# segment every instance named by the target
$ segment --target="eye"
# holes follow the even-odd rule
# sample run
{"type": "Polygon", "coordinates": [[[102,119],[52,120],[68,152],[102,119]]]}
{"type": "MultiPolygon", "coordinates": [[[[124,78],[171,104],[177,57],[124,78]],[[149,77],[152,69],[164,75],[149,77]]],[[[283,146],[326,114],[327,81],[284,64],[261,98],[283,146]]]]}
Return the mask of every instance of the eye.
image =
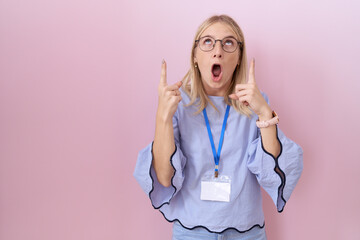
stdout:
{"type": "Polygon", "coordinates": [[[235,41],[232,39],[227,39],[224,41],[224,45],[228,46],[232,46],[235,45],[235,41]]]}
{"type": "Polygon", "coordinates": [[[213,44],[213,40],[210,38],[207,38],[203,39],[202,43],[205,45],[212,45],[213,44]]]}

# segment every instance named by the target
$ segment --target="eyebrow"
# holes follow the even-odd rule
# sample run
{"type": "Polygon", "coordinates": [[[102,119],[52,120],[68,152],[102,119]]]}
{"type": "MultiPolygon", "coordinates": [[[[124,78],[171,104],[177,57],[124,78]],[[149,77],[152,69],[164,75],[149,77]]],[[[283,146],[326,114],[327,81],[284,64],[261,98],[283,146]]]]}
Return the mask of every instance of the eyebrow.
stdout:
{"type": "MultiPolygon", "coordinates": [[[[205,37],[211,37],[215,39],[215,37],[211,35],[207,35],[203,36],[200,38],[205,37]]],[[[236,39],[236,37],[232,35],[228,35],[228,36],[223,37],[225,38],[232,37],[236,39]]]]}

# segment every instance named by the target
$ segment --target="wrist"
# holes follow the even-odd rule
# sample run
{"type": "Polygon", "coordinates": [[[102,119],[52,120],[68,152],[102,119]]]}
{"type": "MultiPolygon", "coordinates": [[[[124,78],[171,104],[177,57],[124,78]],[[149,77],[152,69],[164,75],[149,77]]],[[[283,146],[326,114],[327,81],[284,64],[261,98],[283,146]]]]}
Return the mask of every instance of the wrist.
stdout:
{"type": "Polygon", "coordinates": [[[268,127],[272,125],[278,124],[279,120],[279,118],[275,111],[272,111],[271,116],[272,114],[272,118],[270,118],[266,117],[266,120],[262,120],[259,118],[256,122],[257,127],[262,128],[264,128],[268,127]]]}
{"type": "Polygon", "coordinates": [[[270,107],[268,107],[258,115],[258,117],[260,121],[264,121],[269,120],[273,118],[273,113],[270,107]]]}
{"type": "Polygon", "coordinates": [[[171,116],[168,114],[163,114],[162,112],[158,111],[156,115],[156,121],[157,123],[161,123],[165,124],[166,123],[171,123],[172,125],[172,116],[171,116]]]}

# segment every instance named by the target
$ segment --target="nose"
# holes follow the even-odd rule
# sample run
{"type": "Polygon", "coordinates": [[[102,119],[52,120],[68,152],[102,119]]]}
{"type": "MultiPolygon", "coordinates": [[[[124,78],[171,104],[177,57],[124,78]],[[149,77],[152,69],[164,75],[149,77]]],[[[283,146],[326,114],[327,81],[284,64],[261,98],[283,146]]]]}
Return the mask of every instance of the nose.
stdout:
{"type": "Polygon", "coordinates": [[[223,54],[223,51],[222,46],[220,41],[216,41],[215,43],[213,57],[215,57],[222,58],[223,54]]]}

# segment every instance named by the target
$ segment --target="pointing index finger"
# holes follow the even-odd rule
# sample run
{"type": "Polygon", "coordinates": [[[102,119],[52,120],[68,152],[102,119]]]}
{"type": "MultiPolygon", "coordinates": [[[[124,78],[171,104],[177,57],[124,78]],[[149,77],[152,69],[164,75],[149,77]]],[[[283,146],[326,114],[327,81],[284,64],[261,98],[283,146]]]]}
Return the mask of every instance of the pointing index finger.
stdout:
{"type": "Polygon", "coordinates": [[[248,83],[255,83],[255,59],[253,58],[250,64],[249,75],[248,83]]]}
{"type": "Polygon", "coordinates": [[[164,85],[165,87],[167,84],[167,79],[166,66],[167,68],[165,60],[163,58],[161,69],[161,73],[160,84],[164,85]]]}

